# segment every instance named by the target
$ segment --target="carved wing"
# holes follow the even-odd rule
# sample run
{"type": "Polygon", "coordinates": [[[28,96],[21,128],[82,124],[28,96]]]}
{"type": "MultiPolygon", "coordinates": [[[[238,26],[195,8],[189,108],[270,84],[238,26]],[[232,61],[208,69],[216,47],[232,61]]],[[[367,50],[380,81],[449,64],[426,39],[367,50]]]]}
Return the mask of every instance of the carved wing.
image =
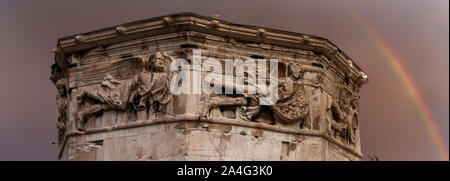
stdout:
{"type": "Polygon", "coordinates": [[[115,78],[121,80],[127,79],[131,78],[143,70],[144,64],[142,59],[138,57],[130,57],[132,58],[127,58],[116,61],[112,63],[107,62],[105,63],[100,63],[92,65],[87,65],[79,67],[70,72],[73,72],[70,76],[69,80],[72,86],[70,87],[87,86],[85,85],[100,84],[108,72],[110,74],[115,78]]]}
{"type": "Polygon", "coordinates": [[[121,80],[126,79],[132,78],[133,76],[137,74],[143,70],[143,62],[141,58],[127,58],[114,63],[110,66],[114,67],[114,69],[111,73],[114,77],[121,80]]]}

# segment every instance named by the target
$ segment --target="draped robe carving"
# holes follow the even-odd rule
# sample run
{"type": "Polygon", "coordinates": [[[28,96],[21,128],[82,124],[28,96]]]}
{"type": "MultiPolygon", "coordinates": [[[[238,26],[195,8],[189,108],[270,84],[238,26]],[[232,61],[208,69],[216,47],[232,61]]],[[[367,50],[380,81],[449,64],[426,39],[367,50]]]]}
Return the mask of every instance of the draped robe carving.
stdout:
{"type": "MultiPolygon", "coordinates": [[[[101,111],[116,110],[134,109],[137,111],[143,111],[148,104],[154,112],[161,111],[162,107],[168,103],[171,99],[169,90],[170,82],[169,72],[167,72],[171,59],[167,55],[157,52],[147,60],[142,63],[143,67],[139,67],[133,66],[139,71],[124,69],[128,72],[137,72],[136,74],[127,79],[121,80],[117,79],[109,73],[105,75],[104,79],[99,87],[82,87],[78,89],[79,93],[76,97],[79,109],[77,113],[76,122],[77,130],[84,130],[85,125],[89,117],[101,111]],[[91,99],[90,104],[86,102],[87,99],[91,99]]],[[[126,62],[116,65],[122,65],[130,67],[126,62]]],[[[124,73],[119,72],[118,76],[124,73]]],[[[121,70],[120,66],[117,70],[121,70]]]]}

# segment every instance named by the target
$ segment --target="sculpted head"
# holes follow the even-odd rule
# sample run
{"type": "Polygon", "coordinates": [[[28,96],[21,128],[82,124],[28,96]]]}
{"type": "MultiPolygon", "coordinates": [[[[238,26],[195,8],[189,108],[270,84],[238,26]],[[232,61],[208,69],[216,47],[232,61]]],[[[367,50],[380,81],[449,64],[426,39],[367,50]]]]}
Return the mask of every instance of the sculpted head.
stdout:
{"type": "Polygon", "coordinates": [[[291,78],[291,79],[295,80],[302,79],[303,73],[304,73],[304,69],[301,65],[297,64],[294,64],[292,63],[288,65],[288,68],[289,74],[291,78]]]}
{"type": "Polygon", "coordinates": [[[149,62],[149,69],[154,72],[163,72],[168,71],[170,64],[170,58],[162,53],[161,52],[157,52],[152,56],[150,57],[149,62]]]}
{"type": "Polygon", "coordinates": [[[57,90],[60,96],[61,94],[61,96],[65,95],[66,91],[66,79],[61,79],[57,81],[56,86],[57,90]]]}
{"type": "Polygon", "coordinates": [[[359,99],[358,98],[360,97],[356,96],[351,100],[351,105],[353,109],[356,109],[359,105],[359,99]]]}

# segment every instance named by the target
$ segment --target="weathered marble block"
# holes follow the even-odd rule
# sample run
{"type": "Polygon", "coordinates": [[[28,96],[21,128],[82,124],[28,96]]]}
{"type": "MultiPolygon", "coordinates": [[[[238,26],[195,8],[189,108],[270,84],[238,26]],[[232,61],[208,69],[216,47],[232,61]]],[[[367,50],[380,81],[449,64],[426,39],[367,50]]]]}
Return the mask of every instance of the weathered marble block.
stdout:
{"type": "MultiPolygon", "coordinates": [[[[134,22],[59,39],[55,54],[55,63],[52,67],[51,79],[58,90],[57,100],[58,158],[62,160],[362,160],[359,126],[359,90],[367,80],[365,73],[344,53],[328,40],[320,37],[259,27],[234,24],[230,22],[191,13],[182,13],[134,22]],[[194,67],[196,50],[201,52],[201,63],[212,57],[219,61],[224,71],[227,59],[255,60],[264,59],[277,59],[278,97],[274,105],[261,105],[261,94],[250,95],[246,94],[174,94],[169,87],[171,82],[181,69],[170,69],[171,64],[178,59],[184,59],[189,63],[184,66],[190,76],[199,73],[202,79],[212,72],[194,67]]],[[[222,81],[224,85],[243,77],[236,74],[237,66],[229,80],[222,81]]],[[[252,79],[247,66],[244,78],[248,87],[252,79]]],[[[227,73],[222,70],[223,80],[227,73]]]]}

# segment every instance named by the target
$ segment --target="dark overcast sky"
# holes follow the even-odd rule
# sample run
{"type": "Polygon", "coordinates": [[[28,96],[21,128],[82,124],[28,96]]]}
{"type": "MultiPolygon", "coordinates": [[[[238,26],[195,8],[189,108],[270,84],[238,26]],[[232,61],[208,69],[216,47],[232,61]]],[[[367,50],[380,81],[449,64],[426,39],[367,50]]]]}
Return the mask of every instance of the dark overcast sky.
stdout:
{"type": "Polygon", "coordinates": [[[55,127],[56,108],[55,103],[56,90],[48,79],[53,58],[52,49],[56,46],[57,38],[98,29],[137,20],[180,12],[192,12],[207,16],[219,14],[221,18],[236,23],[254,25],[316,35],[329,39],[354,60],[369,75],[369,83],[361,89],[360,122],[363,155],[375,154],[383,160],[441,160],[426,126],[417,109],[398,79],[383,57],[365,34],[362,27],[348,11],[348,5],[360,12],[360,17],[400,59],[418,88],[436,121],[447,150],[449,139],[449,0],[375,0],[318,1],[314,0],[290,1],[277,0],[271,1],[253,1],[247,0],[225,1],[169,1],[147,1],[79,0],[73,1],[53,0],[26,1],[20,0],[1,0],[0,6],[0,160],[56,160],[56,147],[50,143],[56,141],[57,131],[55,127]]]}

